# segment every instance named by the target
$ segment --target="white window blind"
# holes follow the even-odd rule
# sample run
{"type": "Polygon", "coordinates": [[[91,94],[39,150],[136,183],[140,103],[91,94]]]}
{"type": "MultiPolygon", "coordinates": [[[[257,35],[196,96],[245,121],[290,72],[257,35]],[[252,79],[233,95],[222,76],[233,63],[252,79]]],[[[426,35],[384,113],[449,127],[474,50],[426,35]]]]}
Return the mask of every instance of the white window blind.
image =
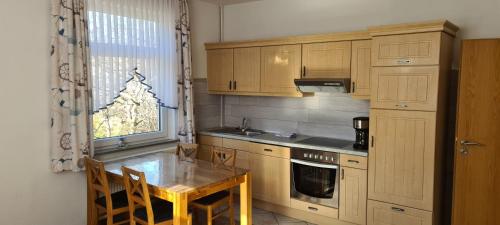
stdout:
{"type": "Polygon", "coordinates": [[[160,101],[161,106],[176,107],[177,103],[176,75],[177,71],[175,31],[175,21],[177,10],[175,0],[88,0],[88,20],[91,55],[91,62],[93,89],[93,110],[97,111],[113,103],[115,97],[119,96],[121,90],[125,89],[125,83],[131,78],[135,68],[145,78],[143,82],[150,86],[152,91],[160,101]]]}

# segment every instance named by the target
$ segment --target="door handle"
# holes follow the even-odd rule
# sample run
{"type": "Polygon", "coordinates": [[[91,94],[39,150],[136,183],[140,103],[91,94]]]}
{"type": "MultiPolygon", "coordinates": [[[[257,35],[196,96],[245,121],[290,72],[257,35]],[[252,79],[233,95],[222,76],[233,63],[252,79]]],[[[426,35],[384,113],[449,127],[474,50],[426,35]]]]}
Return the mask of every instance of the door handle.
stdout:
{"type": "Polygon", "coordinates": [[[233,81],[233,87],[235,91],[237,88],[237,82],[235,81],[233,81]]]}
{"type": "Polygon", "coordinates": [[[356,89],[355,88],[355,82],[352,82],[352,91],[354,94],[356,89]]]}
{"type": "Polygon", "coordinates": [[[306,66],[303,66],[303,76],[301,77],[306,77],[306,66]]]}
{"type": "Polygon", "coordinates": [[[345,178],[345,173],[343,167],[341,170],[341,179],[344,180],[345,178]]]}
{"type": "Polygon", "coordinates": [[[229,90],[232,90],[232,83],[233,82],[229,81],[229,90]]]}
{"type": "Polygon", "coordinates": [[[460,153],[464,154],[462,155],[466,155],[470,152],[469,151],[468,147],[471,146],[479,146],[480,144],[480,143],[468,141],[466,140],[461,140],[460,143],[461,147],[460,149],[460,153]]]}

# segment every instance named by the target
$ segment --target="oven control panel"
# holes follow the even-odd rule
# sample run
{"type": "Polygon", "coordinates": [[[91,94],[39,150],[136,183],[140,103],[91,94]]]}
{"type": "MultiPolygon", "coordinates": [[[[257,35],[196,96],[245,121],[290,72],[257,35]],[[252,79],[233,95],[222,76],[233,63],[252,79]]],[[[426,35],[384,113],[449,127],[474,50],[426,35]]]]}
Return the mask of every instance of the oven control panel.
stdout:
{"type": "Polygon", "coordinates": [[[292,155],[292,159],[296,159],[301,160],[314,162],[330,164],[338,164],[339,162],[339,153],[323,151],[307,149],[294,148],[293,147],[291,151],[292,155]]]}

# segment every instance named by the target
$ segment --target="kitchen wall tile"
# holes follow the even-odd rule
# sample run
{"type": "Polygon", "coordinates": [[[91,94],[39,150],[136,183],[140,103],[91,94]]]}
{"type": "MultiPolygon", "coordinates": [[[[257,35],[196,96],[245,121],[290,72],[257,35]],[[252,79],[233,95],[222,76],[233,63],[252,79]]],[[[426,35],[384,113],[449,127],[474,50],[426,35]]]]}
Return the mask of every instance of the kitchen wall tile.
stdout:
{"type": "Polygon", "coordinates": [[[315,136],[335,138],[349,140],[355,140],[355,134],[354,129],[351,124],[351,126],[342,126],[323,124],[311,123],[307,123],[299,122],[297,132],[301,134],[305,134],[315,136]]]}
{"type": "Polygon", "coordinates": [[[362,112],[355,112],[339,111],[333,110],[317,109],[313,109],[308,111],[308,118],[307,122],[315,123],[319,123],[333,125],[348,126],[352,126],[352,119],[355,117],[364,116],[368,116],[368,113],[362,112]]]}
{"type": "Polygon", "coordinates": [[[275,120],[296,121],[300,121],[307,122],[307,109],[295,109],[287,108],[269,107],[253,106],[231,105],[231,116],[247,117],[251,118],[266,119],[275,120]]]}
{"type": "Polygon", "coordinates": [[[344,97],[337,96],[333,97],[319,97],[320,107],[320,108],[324,109],[333,110],[343,111],[356,112],[368,112],[369,106],[369,101],[365,100],[359,100],[353,99],[350,97],[344,97]]]}
{"type": "Polygon", "coordinates": [[[239,104],[239,96],[224,96],[224,100],[225,104],[239,104]]]}

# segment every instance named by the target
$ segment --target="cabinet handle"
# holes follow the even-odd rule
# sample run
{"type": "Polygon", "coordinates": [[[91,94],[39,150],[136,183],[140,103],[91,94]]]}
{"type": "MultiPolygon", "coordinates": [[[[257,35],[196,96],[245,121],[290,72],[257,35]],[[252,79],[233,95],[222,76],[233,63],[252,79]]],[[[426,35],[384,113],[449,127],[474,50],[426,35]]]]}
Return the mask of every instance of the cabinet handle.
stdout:
{"type": "Polygon", "coordinates": [[[232,90],[232,83],[233,82],[229,81],[229,90],[232,90]]]}
{"type": "Polygon", "coordinates": [[[371,139],[371,147],[374,147],[374,136],[372,136],[371,139]]]}
{"type": "Polygon", "coordinates": [[[313,207],[309,206],[308,209],[314,211],[318,211],[318,208],[313,207]]]}
{"type": "Polygon", "coordinates": [[[390,208],[394,211],[401,212],[405,212],[405,210],[401,208],[396,207],[392,207],[390,208]]]}
{"type": "Polygon", "coordinates": [[[306,66],[303,66],[303,70],[302,77],[306,77],[306,66]]]}
{"type": "Polygon", "coordinates": [[[343,168],[341,170],[341,179],[344,180],[345,176],[345,172],[343,168]]]}
{"type": "Polygon", "coordinates": [[[270,149],[264,149],[264,151],[268,152],[272,152],[274,150],[270,149]]]}
{"type": "Polygon", "coordinates": [[[352,91],[354,94],[355,90],[355,82],[352,82],[352,91]]]}
{"type": "Polygon", "coordinates": [[[357,160],[348,160],[349,163],[354,163],[358,164],[361,163],[357,160]]]}
{"type": "Polygon", "coordinates": [[[403,104],[396,104],[396,107],[407,108],[408,106],[409,105],[403,104]]]}
{"type": "Polygon", "coordinates": [[[233,87],[235,91],[237,88],[237,82],[235,81],[233,81],[233,87]]]}
{"type": "Polygon", "coordinates": [[[397,63],[400,65],[406,65],[411,63],[411,60],[409,59],[399,59],[401,60],[397,60],[397,63]]]}

